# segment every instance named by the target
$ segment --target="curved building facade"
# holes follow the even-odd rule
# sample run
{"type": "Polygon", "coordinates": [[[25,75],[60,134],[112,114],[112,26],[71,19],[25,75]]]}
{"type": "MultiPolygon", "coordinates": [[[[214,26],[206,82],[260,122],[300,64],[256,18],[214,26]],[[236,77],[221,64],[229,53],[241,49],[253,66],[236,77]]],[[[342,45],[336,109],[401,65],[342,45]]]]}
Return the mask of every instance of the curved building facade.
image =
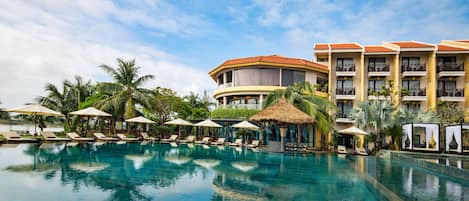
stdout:
{"type": "Polygon", "coordinates": [[[269,56],[262,56],[234,59],[226,61],[209,72],[209,74],[218,86],[213,95],[217,102],[217,106],[223,108],[232,108],[261,109],[264,98],[271,92],[277,89],[285,88],[297,82],[307,81],[324,89],[328,82],[328,67],[325,65],[301,59],[284,57],[275,55],[269,56]]]}

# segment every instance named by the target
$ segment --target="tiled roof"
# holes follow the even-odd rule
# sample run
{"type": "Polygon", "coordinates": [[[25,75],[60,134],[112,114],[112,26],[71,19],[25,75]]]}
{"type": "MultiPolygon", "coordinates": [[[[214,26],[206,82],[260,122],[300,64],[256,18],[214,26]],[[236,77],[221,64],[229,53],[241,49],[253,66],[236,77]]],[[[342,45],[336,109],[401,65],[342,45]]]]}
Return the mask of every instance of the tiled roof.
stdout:
{"type": "Polygon", "coordinates": [[[469,51],[469,49],[462,48],[458,47],[449,46],[445,45],[438,45],[438,51],[469,51]]]}
{"type": "Polygon", "coordinates": [[[469,40],[457,40],[457,42],[469,43],[469,40]]]}
{"type": "Polygon", "coordinates": [[[382,46],[365,46],[365,52],[370,52],[371,54],[371,52],[375,53],[384,52],[396,52],[398,51],[382,46]]]}
{"type": "Polygon", "coordinates": [[[328,71],[328,67],[325,65],[306,60],[302,59],[295,58],[291,58],[275,55],[272,55],[268,56],[261,56],[241,58],[235,59],[231,59],[226,61],[222,64],[211,71],[210,72],[209,74],[213,76],[213,72],[214,73],[222,69],[227,66],[234,65],[238,65],[249,64],[259,62],[279,64],[290,65],[302,67],[313,70],[326,71],[328,71]]]}
{"type": "Polygon", "coordinates": [[[361,49],[363,48],[355,43],[331,43],[330,45],[331,49],[361,49]]]}
{"type": "Polygon", "coordinates": [[[328,44],[315,44],[315,45],[314,49],[317,50],[328,50],[329,48],[328,44]]]}
{"type": "Polygon", "coordinates": [[[399,48],[431,48],[435,46],[419,42],[410,41],[406,41],[404,42],[392,42],[390,43],[394,44],[396,45],[401,47],[399,48]]]}

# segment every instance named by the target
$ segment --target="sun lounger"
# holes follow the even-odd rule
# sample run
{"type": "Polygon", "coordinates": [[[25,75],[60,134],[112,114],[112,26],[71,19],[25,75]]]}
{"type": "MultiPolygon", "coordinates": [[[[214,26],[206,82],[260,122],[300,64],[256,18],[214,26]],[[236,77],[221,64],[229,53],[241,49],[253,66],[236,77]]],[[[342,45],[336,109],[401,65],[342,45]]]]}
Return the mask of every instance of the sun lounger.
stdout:
{"type": "Polygon", "coordinates": [[[136,138],[130,138],[123,134],[118,134],[116,135],[120,140],[130,142],[138,141],[140,139],[136,138]]]}
{"type": "Polygon", "coordinates": [[[74,141],[93,141],[96,139],[92,138],[82,137],[77,134],[78,133],[72,132],[70,133],[65,134],[74,141]]]}
{"type": "Polygon", "coordinates": [[[42,139],[45,141],[69,141],[72,139],[68,138],[62,138],[58,137],[52,132],[41,132],[42,139]]]}
{"type": "Polygon", "coordinates": [[[251,144],[248,144],[247,147],[250,148],[257,148],[259,146],[260,142],[259,140],[252,140],[251,144]]]}
{"type": "Polygon", "coordinates": [[[241,139],[236,139],[234,143],[230,143],[229,146],[241,146],[242,145],[242,141],[244,140],[241,139]]]}
{"type": "Polygon", "coordinates": [[[153,137],[151,137],[147,134],[149,133],[143,132],[142,132],[141,135],[143,139],[143,140],[148,141],[155,141],[160,139],[153,137]]]}
{"type": "Polygon", "coordinates": [[[336,151],[340,154],[348,154],[347,150],[346,150],[345,146],[338,145],[338,151],[336,151]]]}
{"type": "Polygon", "coordinates": [[[200,141],[195,141],[195,144],[209,144],[210,142],[210,137],[202,137],[204,138],[200,141]]]}
{"type": "Polygon", "coordinates": [[[171,135],[170,138],[162,139],[161,138],[160,142],[165,143],[169,143],[176,142],[176,141],[178,137],[178,135],[171,135]]]}
{"type": "Polygon", "coordinates": [[[21,137],[18,133],[14,132],[3,132],[1,133],[8,143],[9,142],[37,142],[38,140],[39,139],[31,138],[25,138],[21,137]]]}
{"type": "Polygon", "coordinates": [[[190,143],[194,143],[195,139],[195,136],[191,135],[187,137],[185,138],[187,139],[179,140],[179,143],[185,143],[183,144],[190,143]]]}
{"type": "Polygon", "coordinates": [[[215,142],[209,143],[212,145],[224,145],[225,141],[225,138],[217,138],[219,139],[215,142]]]}
{"type": "Polygon", "coordinates": [[[94,133],[94,136],[98,139],[96,140],[105,141],[118,141],[119,139],[120,138],[108,137],[106,136],[102,133],[94,133]]]}
{"type": "Polygon", "coordinates": [[[364,148],[357,148],[356,151],[357,154],[367,156],[368,154],[364,148]]]}

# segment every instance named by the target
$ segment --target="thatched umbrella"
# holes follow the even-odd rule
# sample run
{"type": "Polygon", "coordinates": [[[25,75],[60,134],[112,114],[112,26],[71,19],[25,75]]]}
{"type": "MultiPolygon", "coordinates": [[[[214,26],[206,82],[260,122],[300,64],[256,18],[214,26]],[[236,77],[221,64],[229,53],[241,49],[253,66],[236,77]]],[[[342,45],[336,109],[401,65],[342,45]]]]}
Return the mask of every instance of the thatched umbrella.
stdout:
{"type": "Polygon", "coordinates": [[[284,96],[278,102],[271,106],[257,113],[249,118],[250,121],[253,121],[269,123],[275,123],[280,124],[281,128],[280,130],[281,140],[281,151],[284,152],[284,139],[286,135],[286,128],[288,124],[307,124],[315,122],[314,118],[305,113],[298,109],[293,105],[287,102],[284,96]]]}

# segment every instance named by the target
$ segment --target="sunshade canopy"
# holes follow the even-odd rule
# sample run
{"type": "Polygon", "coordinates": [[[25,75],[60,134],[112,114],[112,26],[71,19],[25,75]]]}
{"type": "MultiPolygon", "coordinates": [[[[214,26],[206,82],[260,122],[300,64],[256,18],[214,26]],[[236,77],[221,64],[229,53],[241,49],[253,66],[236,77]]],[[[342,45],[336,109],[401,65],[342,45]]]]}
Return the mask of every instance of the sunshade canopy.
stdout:
{"type": "Polygon", "coordinates": [[[137,117],[125,120],[127,122],[142,123],[149,124],[153,124],[157,123],[153,121],[141,116],[137,117]]]}
{"type": "Polygon", "coordinates": [[[85,116],[112,116],[112,115],[97,109],[93,107],[89,107],[84,109],[68,113],[72,115],[85,116]]]}
{"type": "Polygon", "coordinates": [[[214,127],[218,128],[222,127],[222,126],[216,123],[209,119],[205,120],[196,124],[195,125],[195,126],[206,127],[214,127]]]}
{"type": "Polygon", "coordinates": [[[175,125],[188,126],[192,126],[193,124],[189,122],[179,118],[177,119],[166,122],[165,123],[165,124],[170,125],[175,125]]]}
{"type": "Polygon", "coordinates": [[[359,135],[368,135],[368,133],[354,126],[351,127],[337,131],[340,133],[346,134],[359,135]]]}
{"type": "Polygon", "coordinates": [[[241,122],[233,125],[230,127],[239,128],[254,130],[258,130],[259,128],[259,127],[247,121],[243,121],[241,122]]]}
{"type": "Polygon", "coordinates": [[[60,113],[40,105],[36,104],[31,104],[33,105],[27,105],[19,107],[6,110],[8,112],[13,112],[17,113],[34,115],[51,116],[62,116],[64,115],[60,113]]]}
{"type": "Polygon", "coordinates": [[[249,121],[268,122],[274,122],[290,124],[297,124],[314,123],[315,121],[312,117],[298,109],[293,105],[288,102],[283,96],[280,101],[269,107],[261,111],[250,117],[249,121]]]}

